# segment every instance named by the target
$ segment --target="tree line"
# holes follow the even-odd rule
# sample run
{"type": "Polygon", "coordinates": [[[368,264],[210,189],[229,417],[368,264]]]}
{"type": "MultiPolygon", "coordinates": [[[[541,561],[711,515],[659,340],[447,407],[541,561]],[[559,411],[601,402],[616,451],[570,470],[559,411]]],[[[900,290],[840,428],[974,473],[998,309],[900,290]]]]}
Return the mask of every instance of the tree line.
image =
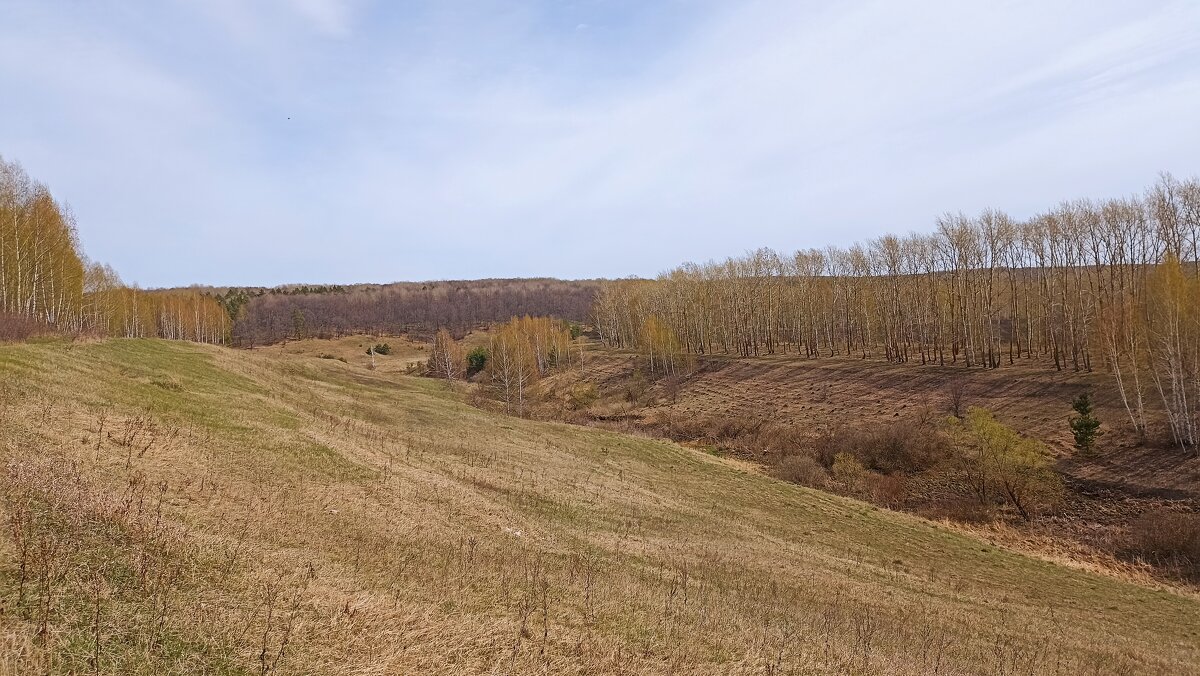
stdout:
{"type": "Polygon", "coordinates": [[[155,337],[252,346],[305,337],[333,337],[354,333],[432,333],[442,326],[460,334],[477,325],[504,321],[513,316],[546,315],[582,320],[588,316],[599,283],[544,279],[403,283],[384,285],[290,285],[273,288],[207,288],[144,290],[123,283],[112,267],[88,260],[81,249],[72,213],[42,184],[30,178],[19,164],[0,159],[0,339],[18,339],[44,330],[121,337],[155,337]]]}
{"type": "Polygon", "coordinates": [[[72,212],[54,198],[46,186],[31,179],[19,164],[0,159],[0,322],[31,332],[40,329],[125,337],[156,337],[218,343],[228,340],[229,316],[214,298],[196,289],[146,291],[125,285],[111,267],[88,260],[81,250],[72,212]]]}
{"type": "Polygon", "coordinates": [[[308,337],[328,338],[361,333],[392,334],[413,332],[431,335],[442,327],[458,335],[478,326],[524,316],[550,316],[579,321],[585,320],[589,315],[599,283],[594,281],[567,281],[551,279],[488,280],[403,283],[341,287],[335,292],[274,294],[260,290],[248,293],[231,289],[221,296],[230,307],[237,306],[232,333],[234,344],[246,347],[308,337]]]}
{"type": "Polygon", "coordinates": [[[1171,436],[1182,447],[1197,447],[1200,386],[1200,182],[1165,175],[1141,195],[1101,201],[1074,200],[1022,221],[994,209],[973,217],[953,212],[938,218],[934,232],[884,236],[845,248],[806,249],[788,255],[765,248],[720,262],[688,263],[652,279],[603,283],[594,306],[594,320],[604,343],[649,354],[654,370],[669,372],[694,355],[723,354],[746,356],[795,353],[810,358],[838,356],[877,357],[897,362],[991,368],[1034,359],[1048,368],[1111,371],[1131,423],[1142,434],[1148,427],[1150,402],[1160,402],[1171,436]]]}

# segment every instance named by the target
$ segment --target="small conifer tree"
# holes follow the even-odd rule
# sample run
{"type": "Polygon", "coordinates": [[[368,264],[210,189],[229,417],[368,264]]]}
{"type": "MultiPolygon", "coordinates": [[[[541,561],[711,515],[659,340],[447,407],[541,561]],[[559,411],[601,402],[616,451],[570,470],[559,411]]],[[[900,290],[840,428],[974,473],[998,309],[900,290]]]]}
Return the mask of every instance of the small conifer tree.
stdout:
{"type": "Polygon", "coordinates": [[[1077,448],[1085,452],[1093,450],[1096,440],[1102,433],[1099,429],[1101,423],[1093,414],[1093,408],[1090,394],[1084,393],[1073,399],[1072,408],[1078,415],[1070,418],[1069,422],[1077,448]]]}

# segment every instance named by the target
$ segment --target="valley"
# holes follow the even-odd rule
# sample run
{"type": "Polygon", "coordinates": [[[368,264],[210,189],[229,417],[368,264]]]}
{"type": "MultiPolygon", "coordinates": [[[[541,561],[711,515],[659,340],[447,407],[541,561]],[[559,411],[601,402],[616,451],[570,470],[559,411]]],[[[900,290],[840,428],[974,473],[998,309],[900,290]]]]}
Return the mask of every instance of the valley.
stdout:
{"type": "Polygon", "coordinates": [[[279,348],[250,351],[159,340],[50,341],[0,346],[0,449],[5,459],[4,515],[16,537],[5,537],[2,671],[10,672],[99,670],[126,673],[447,673],[510,671],[556,673],[1192,673],[1200,659],[1200,597],[1177,588],[1101,575],[1031,557],[926,520],[774,479],[742,461],[644,437],[502,415],[474,408],[440,381],[279,348]]]}

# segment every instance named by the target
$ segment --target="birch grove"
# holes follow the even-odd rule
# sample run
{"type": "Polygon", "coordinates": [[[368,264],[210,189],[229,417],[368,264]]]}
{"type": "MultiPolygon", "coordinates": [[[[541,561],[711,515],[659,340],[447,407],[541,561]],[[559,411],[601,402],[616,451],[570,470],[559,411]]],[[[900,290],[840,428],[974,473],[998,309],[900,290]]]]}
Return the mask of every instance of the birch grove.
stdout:
{"type": "Polygon", "coordinates": [[[847,356],[943,366],[998,368],[1024,361],[1059,370],[1110,371],[1132,427],[1145,434],[1149,407],[1161,408],[1174,441],[1182,448],[1197,448],[1200,393],[1200,181],[1164,177],[1142,195],[1123,199],[1067,202],[1022,222],[994,209],[975,216],[943,214],[930,234],[888,235],[846,248],[807,249],[788,255],[765,248],[719,262],[689,263],[651,280],[616,280],[601,287],[593,313],[597,329],[606,345],[642,351],[657,371],[668,372],[689,355],[724,354],[746,357],[768,354],[795,354],[808,358],[847,356]]]}
{"type": "Polygon", "coordinates": [[[110,267],[87,261],[81,252],[71,212],[54,200],[46,187],[31,180],[19,165],[0,160],[0,322],[10,318],[29,319],[56,330],[125,337],[156,337],[216,343],[227,341],[229,332],[229,315],[214,298],[198,290],[145,291],[125,286],[110,267]]]}
{"type": "MultiPolygon", "coordinates": [[[[512,318],[509,322],[492,327],[486,365],[487,376],[496,392],[510,410],[523,416],[531,387],[554,368],[571,365],[574,355],[571,347],[572,341],[569,328],[563,321],[549,318],[524,316],[512,318]]],[[[582,366],[582,354],[578,357],[582,366]]]]}

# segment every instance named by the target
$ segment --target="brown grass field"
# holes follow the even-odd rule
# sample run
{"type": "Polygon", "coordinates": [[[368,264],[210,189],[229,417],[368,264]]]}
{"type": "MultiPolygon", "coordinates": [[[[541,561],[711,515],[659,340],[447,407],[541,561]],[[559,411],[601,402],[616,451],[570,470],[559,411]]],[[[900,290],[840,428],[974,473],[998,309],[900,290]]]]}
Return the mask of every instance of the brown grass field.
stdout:
{"type": "MultiPolygon", "coordinates": [[[[372,360],[365,350],[376,344],[387,343],[393,351],[388,355],[375,355],[375,370],[379,373],[412,373],[428,361],[430,343],[411,339],[405,336],[375,336],[353,335],[334,339],[317,339],[313,338],[286,341],[282,343],[255,348],[255,352],[303,357],[314,357],[339,360],[350,365],[368,368],[372,360]]],[[[468,334],[460,341],[466,349],[488,344],[488,335],[486,331],[476,331],[468,334]]]]}
{"type": "Polygon", "coordinates": [[[331,346],[299,343],[250,351],[150,340],[0,345],[0,452],[3,456],[3,535],[0,539],[0,673],[269,674],[527,673],[1200,674],[1200,597],[1185,591],[1098,574],[1028,556],[928,521],[768,478],[747,464],[665,442],[589,428],[512,418],[473,408],[440,382],[403,375],[408,346],[366,370],[365,338],[349,338],[331,346]]]}

